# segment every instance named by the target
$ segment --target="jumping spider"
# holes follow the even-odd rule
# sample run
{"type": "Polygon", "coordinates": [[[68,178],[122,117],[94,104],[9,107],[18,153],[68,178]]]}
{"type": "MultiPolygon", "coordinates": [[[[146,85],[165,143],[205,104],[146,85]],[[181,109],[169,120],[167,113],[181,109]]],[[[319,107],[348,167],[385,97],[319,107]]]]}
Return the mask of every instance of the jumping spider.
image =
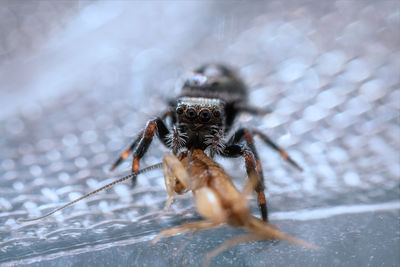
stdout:
{"type": "Polygon", "coordinates": [[[156,134],[163,144],[172,150],[173,154],[177,155],[180,150],[192,151],[198,149],[209,152],[211,158],[215,155],[226,157],[244,157],[247,172],[250,158],[244,155],[250,153],[254,155],[259,179],[255,189],[263,221],[268,221],[268,214],[264,190],[264,178],[261,163],[252,137],[258,136],[269,146],[280,153],[283,158],[298,169],[302,170],[299,165],[291,159],[285,151],[278,146],[267,136],[256,129],[242,128],[233,133],[230,138],[226,138],[230,131],[237,115],[243,112],[258,115],[266,114],[264,110],[247,105],[248,96],[247,89],[244,83],[231,68],[220,64],[207,64],[195,70],[184,84],[181,93],[175,100],[169,101],[169,108],[160,116],[149,121],[146,126],[138,135],[129,148],[125,150],[111,168],[113,170],[133,152],[132,172],[136,173],[139,169],[140,160],[144,156],[156,134]]]}

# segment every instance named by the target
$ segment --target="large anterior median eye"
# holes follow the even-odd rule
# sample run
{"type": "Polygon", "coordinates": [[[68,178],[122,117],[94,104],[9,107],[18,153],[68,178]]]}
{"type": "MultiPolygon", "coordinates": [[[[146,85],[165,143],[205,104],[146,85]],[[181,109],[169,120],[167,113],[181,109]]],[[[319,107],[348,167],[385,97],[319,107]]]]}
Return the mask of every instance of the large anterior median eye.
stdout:
{"type": "Polygon", "coordinates": [[[182,107],[179,107],[176,109],[176,113],[179,115],[183,114],[184,110],[183,111],[182,107]]]}
{"type": "Polygon", "coordinates": [[[208,122],[211,118],[211,112],[209,110],[206,109],[202,110],[199,114],[199,120],[202,122],[208,122]]]}
{"type": "Polygon", "coordinates": [[[185,113],[186,118],[190,120],[195,120],[197,116],[197,114],[195,110],[196,109],[191,108],[188,108],[185,113]]]}

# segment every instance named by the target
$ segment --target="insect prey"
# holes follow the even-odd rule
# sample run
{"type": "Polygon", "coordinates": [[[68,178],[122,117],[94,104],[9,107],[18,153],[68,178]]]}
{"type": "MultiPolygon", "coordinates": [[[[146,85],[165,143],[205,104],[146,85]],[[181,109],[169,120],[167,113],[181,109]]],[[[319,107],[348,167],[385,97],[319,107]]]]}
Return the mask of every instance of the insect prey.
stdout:
{"type": "Polygon", "coordinates": [[[164,155],[163,161],[164,177],[167,190],[169,197],[164,212],[169,209],[175,194],[181,194],[189,190],[193,191],[194,200],[197,210],[204,219],[200,221],[189,223],[163,231],[152,241],[155,242],[164,237],[170,236],[189,231],[193,231],[204,230],[219,227],[227,224],[236,227],[240,227],[250,232],[250,234],[245,234],[229,240],[219,247],[206,255],[206,265],[215,256],[227,249],[238,244],[251,241],[270,239],[281,239],[302,246],[309,248],[315,249],[318,248],[306,242],[282,233],[277,227],[267,222],[262,221],[251,214],[248,205],[247,197],[252,192],[258,181],[255,159],[253,155],[250,151],[244,151],[244,156],[248,165],[247,172],[248,180],[242,192],[238,192],[231,179],[223,169],[216,162],[211,159],[200,149],[195,149],[190,152],[183,152],[177,156],[169,154],[164,155]]]}
{"type": "Polygon", "coordinates": [[[161,216],[169,209],[174,199],[174,194],[181,194],[192,191],[196,208],[199,213],[204,219],[199,221],[186,224],[162,231],[152,242],[156,243],[162,238],[190,231],[191,232],[210,229],[228,225],[235,227],[240,227],[250,232],[231,239],[226,242],[206,255],[205,266],[214,257],[233,246],[246,242],[270,239],[279,239],[311,249],[318,249],[318,247],[283,233],[277,227],[254,216],[250,212],[247,199],[258,183],[258,177],[255,158],[250,150],[245,150],[243,154],[246,159],[248,180],[242,191],[239,192],[226,172],[201,149],[192,149],[194,150],[181,152],[178,156],[171,154],[165,154],[161,163],[150,166],[112,182],[62,206],[40,217],[19,220],[19,222],[28,222],[43,219],[53,214],[114,185],[135,177],[140,174],[162,167],[164,171],[164,179],[168,196],[164,211],[159,215],[161,216]]]}

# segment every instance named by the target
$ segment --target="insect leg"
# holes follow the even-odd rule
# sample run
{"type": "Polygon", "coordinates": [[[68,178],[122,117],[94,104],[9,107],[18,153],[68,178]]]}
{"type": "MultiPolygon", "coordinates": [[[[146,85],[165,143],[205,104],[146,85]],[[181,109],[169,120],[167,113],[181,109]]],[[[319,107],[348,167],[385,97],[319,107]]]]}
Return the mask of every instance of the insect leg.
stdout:
{"type": "Polygon", "coordinates": [[[163,158],[164,178],[167,192],[169,196],[165,207],[163,211],[158,217],[162,217],[168,210],[173,202],[174,198],[175,192],[179,194],[185,192],[189,187],[190,183],[189,176],[185,168],[176,156],[167,154],[163,158]]]}
{"type": "Polygon", "coordinates": [[[196,231],[210,229],[220,227],[222,224],[206,220],[201,220],[203,221],[200,221],[189,223],[169,229],[163,231],[151,242],[155,243],[158,242],[161,238],[171,236],[189,231],[196,231]]]}
{"type": "Polygon", "coordinates": [[[206,254],[206,258],[205,261],[204,266],[208,266],[210,265],[210,261],[216,256],[228,249],[237,245],[248,242],[252,241],[256,241],[265,239],[264,237],[259,235],[260,234],[253,233],[249,233],[251,234],[244,234],[230,239],[226,241],[221,245],[210,252],[206,254]]]}

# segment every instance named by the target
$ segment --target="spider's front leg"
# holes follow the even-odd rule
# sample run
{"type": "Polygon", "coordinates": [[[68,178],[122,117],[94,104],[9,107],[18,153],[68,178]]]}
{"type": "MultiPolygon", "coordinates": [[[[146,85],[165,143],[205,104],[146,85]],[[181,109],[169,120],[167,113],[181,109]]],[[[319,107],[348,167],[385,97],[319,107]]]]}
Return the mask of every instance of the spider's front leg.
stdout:
{"type": "Polygon", "coordinates": [[[254,146],[250,142],[250,145],[245,145],[235,144],[229,141],[221,155],[228,157],[235,157],[242,156],[245,161],[246,171],[250,180],[257,181],[256,183],[255,190],[257,194],[257,199],[260,209],[262,217],[264,221],[268,221],[268,213],[265,195],[264,190],[264,179],[262,173],[261,164],[254,146]]]}
{"type": "Polygon", "coordinates": [[[149,121],[146,126],[141,137],[133,154],[132,167],[132,172],[135,172],[139,170],[139,164],[141,159],[147,151],[153,139],[155,132],[160,140],[165,146],[169,147],[169,137],[170,133],[167,127],[161,118],[156,118],[149,121]]]}
{"type": "Polygon", "coordinates": [[[127,158],[137,145],[138,143],[141,139],[143,135],[143,131],[145,130],[141,130],[137,136],[134,141],[119,157],[114,163],[110,169],[110,171],[112,171],[114,170],[127,158]]]}
{"type": "Polygon", "coordinates": [[[261,163],[257,151],[255,147],[253,136],[249,130],[245,129],[240,129],[235,132],[228,142],[232,146],[240,143],[244,140],[246,145],[254,156],[255,164],[259,179],[255,189],[257,193],[257,199],[260,209],[263,221],[268,221],[268,212],[265,194],[264,189],[265,191],[264,177],[261,163]]]}
{"type": "MultiPolygon", "coordinates": [[[[258,196],[258,201],[261,211],[262,217],[264,221],[268,221],[268,212],[267,208],[265,195],[264,190],[265,189],[264,178],[261,162],[255,146],[254,139],[253,137],[257,135],[269,146],[278,152],[279,152],[282,158],[301,171],[303,170],[285,151],[271,140],[268,136],[257,130],[251,129],[243,128],[236,131],[230,139],[228,143],[227,147],[231,146],[233,148],[235,144],[239,144],[244,142],[253,154],[255,158],[256,167],[259,177],[259,182],[256,187],[255,190],[258,196]]],[[[232,151],[231,154],[235,154],[232,151]]]]}
{"type": "MultiPolygon", "coordinates": [[[[131,153],[137,146],[142,139],[143,139],[144,133],[146,131],[147,127],[151,122],[156,120],[160,120],[162,125],[159,128],[163,130],[160,136],[160,131],[158,134],[162,142],[167,146],[168,146],[167,141],[164,141],[167,139],[166,136],[169,132],[163,121],[167,118],[173,116],[173,112],[172,109],[168,109],[167,111],[163,113],[161,117],[154,120],[149,121],[145,129],[141,130],[137,136],[134,141],[119,157],[114,163],[110,169],[110,171],[112,171],[118,167],[131,153]]],[[[153,134],[154,136],[154,131],[153,134]]],[[[151,139],[150,142],[151,144],[151,139]]]]}
{"type": "Polygon", "coordinates": [[[259,136],[262,140],[263,142],[276,151],[280,154],[283,159],[296,168],[301,171],[303,171],[303,170],[299,165],[299,164],[294,161],[283,148],[280,147],[266,135],[258,130],[254,129],[242,128],[238,130],[237,130],[231,138],[228,143],[229,143],[233,144],[242,142],[244,140],[249,147],[253,152],[258,160],[258,158],[259,158],[256,152],[256,149],[254,143],[253,137],[255,136],[259,136]]]}

